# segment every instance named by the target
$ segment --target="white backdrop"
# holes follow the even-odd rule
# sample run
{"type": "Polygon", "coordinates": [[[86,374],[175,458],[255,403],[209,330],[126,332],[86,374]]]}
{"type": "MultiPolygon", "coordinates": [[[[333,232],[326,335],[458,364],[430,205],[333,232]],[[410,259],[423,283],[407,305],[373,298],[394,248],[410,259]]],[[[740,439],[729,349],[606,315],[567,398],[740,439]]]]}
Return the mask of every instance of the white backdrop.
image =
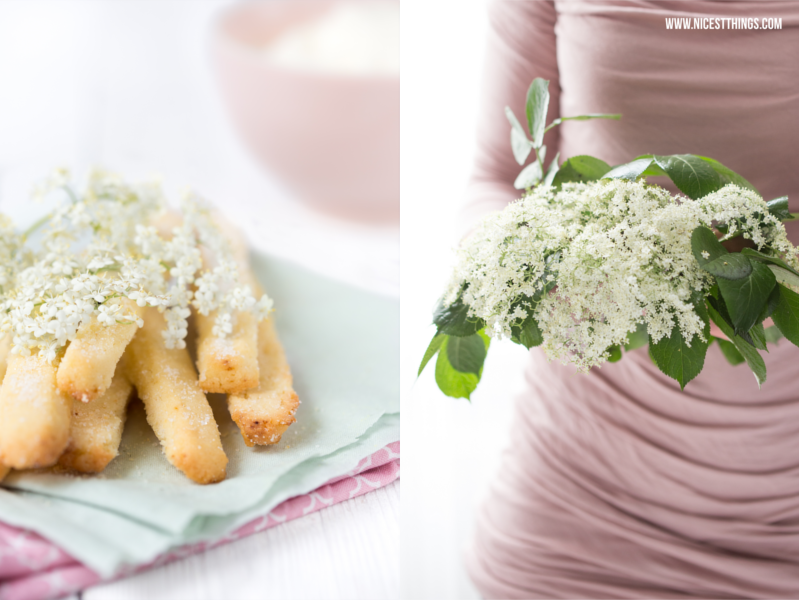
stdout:
{"type": "Polygon", "coordinates": [[[486,25],[484,0],[448,1],[402,0],[401,182],[402,198],[401,244],[401,370],[403,469],[401,546],[402,597],[410,599],[479,598],[462,567],[463,550],[470,540],[474,512],[483,497],[506,440],[513,391],[521,386],[521,366],[526,358],[523,348],[512,344],[496,344],[484,367],[483,381],[470,402],[448,398],[439,393],[433,377],[433,362],[417,381],[416,370],[426,347],[434,333],[430,314],[446,281],[457,239],[454,223],[471,169],[486,25]]]}

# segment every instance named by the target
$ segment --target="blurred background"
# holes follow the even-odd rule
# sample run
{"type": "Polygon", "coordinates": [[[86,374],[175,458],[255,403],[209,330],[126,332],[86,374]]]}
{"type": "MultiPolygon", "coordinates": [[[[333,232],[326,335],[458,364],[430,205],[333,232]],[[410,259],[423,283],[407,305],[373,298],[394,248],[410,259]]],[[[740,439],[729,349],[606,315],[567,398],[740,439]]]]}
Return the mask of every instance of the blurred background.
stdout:
{"type": "MultiPolygon", "coordinates": [[[[160,173],[174,199],[185,185],[193,187],[242,229],[255,249],[289,259],[319,273],[392,297],[399,294],[399,6],[397,1],[311,2],[284,0],[250,3],[221,0],[0,0],[0,210],[24,224],[32,185],[56,167],[66,166],[78,174],[97,164],[133,179],[160,173]]],[[[87,589],[81,597],[92,600],[115,598],[396,598],[399,586],[399,482],[385,488],[225,546],[120,581],[87,589]]]]}
{"type": "Polygon", "coordinates": [[[221,0],[81,1],[0,0],[0,210],[11,213],[28,199],[32,183],[60,165],[78,172],[97,164],[132,178],[159,173],[170,190],[191,186],[225,211],[259,249],[295,260],[316,270],[385,294],[398,294],[399,52],[397,1],[313,2],[283,0],[250,3],[221,0]]]}
{"type": "Polygon", "coordinates": [[[479,599],[479,594],[468,579],[462,563],[463,550],[471,539],[473,517],[496,470],[509,427],[514,393],[522,389],[522,368],[527,356],[523,348],[510,343],[492,345],[480,384],[470,401],[445,397],[435,385],[433,362],[417,380],[416,373],[422,357],[436,330],[431,324],[433,308],[449,277],[458,238],[456,221],[471,170],[487,22],[485,0],[423,2],[402,0],[402,136],[401,155],[402,217],[401,390],[403,469],[401,548],[402,597],[412,599],[479,599]]]}

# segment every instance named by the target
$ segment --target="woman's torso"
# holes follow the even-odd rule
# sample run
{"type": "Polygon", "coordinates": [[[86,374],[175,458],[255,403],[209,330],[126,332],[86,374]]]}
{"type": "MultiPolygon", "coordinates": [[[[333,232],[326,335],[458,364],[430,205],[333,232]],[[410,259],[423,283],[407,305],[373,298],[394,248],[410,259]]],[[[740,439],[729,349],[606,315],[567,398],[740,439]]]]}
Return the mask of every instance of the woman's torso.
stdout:
{"type": "Polygon", "coordinates": [[[718,1],[669,2],[640,0],[623,2],[559,0],[555,4],[559,16],[556,27],[561,116],[599,112],[622,113],[622,121],[565,122],[561,127],[559,149],[563,157],[586,153],[603,159],[610,164],[619,164],[645,153],[665,154],[692,153],[715,158],[750,180],[766,199],[788,194],[795,210],[799,210],[799,158],[796,141],[799,136],[799,3],[718,1]],[[687,30],[666,29],[666,19],[703,19],[717,16],[781,19],[781,30],[745,30],[741,29],[687,30]]]}
{"type": "MultiPolygon", "coordinates": [[[[472,576],[487,597],[799,597],[799,350],[784,340],[765,356],[769,376],[761,391],[745,365],[730,367],[716,345],[710,347],[704,371],[682,392],[651,363],[645,350],[628,353],[622,361],[582,375],[562,365],[549,364],[534,350],[528,374],[529,392],[518,400],[510,450],[478,522],[476,549],[469,557],[472,576]]],[[[751,181],[767,199],[789,194],[792,210],[799,211],[799,152],[793,148],[799,133],[799,3],[763,2],[559,2],[556,28],[561,116],[607,111],[623,113],[622,121],[567,122],[562,126],[559,149],[563,158],[586,153],[616,165],[642,154],[694,153],[716,158],[751,181]],[[702,18],[710,16],[782,18],[782,30],[667,30],[664,18],[702,18]]]]}

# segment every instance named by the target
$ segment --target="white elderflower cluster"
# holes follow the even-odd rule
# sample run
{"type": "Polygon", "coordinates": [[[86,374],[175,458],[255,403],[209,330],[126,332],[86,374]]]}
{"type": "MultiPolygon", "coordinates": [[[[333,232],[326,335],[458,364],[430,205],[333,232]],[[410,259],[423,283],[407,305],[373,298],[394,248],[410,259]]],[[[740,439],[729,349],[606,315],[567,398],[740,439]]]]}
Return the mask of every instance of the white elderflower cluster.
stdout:
{"type": "Polygon", "coordinates": [[[13,339],[12,353],[28,355],[35,351],[51,360],[76,336],[79,328],[93,318],[103,325],[144,322],[127,308],[133,305],[155,307],[164,312],[167,327],[163,334],[166,348],[184,348],[191,306],[206,315],[216,310],[215,334],[223,337],[232,332],[236,311],[251,311],[261,320],[271,311],[272,301],[265,295],[256,300],[248,286],[240,284],[240,273],[224,235],[214,224],[207,209],[198,198],[190,194],[184,199],[181,224],[168,233],[160,233],[155,226],[166,213],[166,200],[157,181],[130,185],[114,174],[98,170],[91,172],[83,192],[78,194],[66,170],[59,170],[33,191],[40,198],[59,195],[55,210],[24,233],[18,233],[8,219],[0,214],[0,329],[13,339]]]}
{"type": "Polygon", "coordinates": [[[703,323],[691,302],[697,291],[704,296],[712,286],[712,278],[700,268],[691,251],[691,232],[698,226],[728,225],[728,237],[738,234],[797,265],[796,249],[790,244],[780,221],[768,213],[765,201],[754,192],[730,185],[699,200],[671,196],[665,189],[639,182],[612,180],[564,184],[561,191],[542,185],[502,211],[489,216],[459,250],[458,262],[443,301],[451,304],[460,294],[471,315],[486,320],[486,332],[493,337],[511,337],[511,326],[520,324],[528,315],[520,298],[535,298],[533,313],[543,335],[543,346],[550,358],[573,363],[584,371],[607,360],[609,347],[626,343],[628,334],[639,324],[646,324],[652,342],[668,337],[676,323],[687,340],[697,335],[704,340],[703,323]]]}
{"type": "Polygon", "coordinates": [[[31,254],[24,248],[25,236],[16,230],[11,220],[5,215],[0,214],[0,294],[7,293],[13,286],[18,272],[27,266],[31,260],[31,254]]]}

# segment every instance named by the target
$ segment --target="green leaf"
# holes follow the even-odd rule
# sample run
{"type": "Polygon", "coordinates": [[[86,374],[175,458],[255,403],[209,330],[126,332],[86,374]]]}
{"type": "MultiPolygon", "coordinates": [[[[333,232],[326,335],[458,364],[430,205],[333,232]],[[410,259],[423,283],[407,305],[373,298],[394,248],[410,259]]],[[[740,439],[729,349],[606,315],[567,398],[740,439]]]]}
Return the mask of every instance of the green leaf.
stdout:
{"type": "Polygon", "coordinates": [[[550,98],[548,89],[549,81],[539,78],[533,80],[528,90],[526,102],[526,113],[528,121],[529,130],[534,148],[540,148],[543,143],[543,139],[545,130],[545,124],[548,108],[550,98]]]}
{"type": "Polygon", "coordinates": [[[651,176],[669,176],[654,160],[646,169],[640,176],[644,179],[651,176]]]}
{"type": "Polygon", "coordinates": [[[486,334],[484,330],[481,330],[476,334],[480,336],[484,343],[484,345],[487,352],[488,350],[491,342],[491,338],[486,334]]]}
{"type": "Polygon", "coordinates": [[[505,109],[506,118],[507,118],[512,128],[513,129],[520,133],[522,137],[526,138],[526,134],[525,130],[518,120],[510,107],[506,106],[505,109]]]}
{"type": "Polygon", "coordinates": [[[772,200],[767,203],[768,210],[772,215],[781,220],[793,220],[793,217],[788,208],[788,196],[783,196],[772,200]]]}
{"type": "Polygon", "coordinates": [[[718,173],[705,161],[696,156],[688,154],[681,155],[659,156],[654,157],[656,164],[663,169],[679,190],[691,199],[698,199],[721,188],[721,179],[718,173]]]}
{"type": "Polygon", "coordinates": [[[505,111],[506,116],[511,126],[511,145],[514,156],[519,165],[523,165],[529,155],[532,148],[532,144],[528,138],[524,129],[511,109],[506,106],[505,111]]]}
{"type": "Polygon", "coordinates": [[[735,329],[733,323],[723,299],[724,298],[719,297],[709,296],[707,298],[708,305],[718,312],[719,314],[724,320],[731,329],[735,329]]]}
{"type": "Polygon", "coordinates": [[[484,327],[484,323],[482,319],[467,316],[469,307],[462,302],[462,296],[460,296],[452,304],[445,306],[442,299],[439,303],[434,313],[433,321],[438,329],[438,333],[461,337],[472,335],[484,327]]]}
{"type": "Polygon", "coordinates": [[[580,182],[595,181],[601,179],[611,168],[608,164],[597,158],[585,155],[573,157],[565,161],[553,178],[552,185],[558,189],[563,183],[570,182],[580,182]]]}
{"type": "Polygon", "coordinates": [[[628,333],[628,342],[624,345],[624,349],[628,352],[644,346],[649,343],[649,339],[646,324],[644,323],[639,323],[635,331],[628,333]]]}
{"type": "Polygon", "coordinates": [[[770,256],[751,248],[744,248],[741,252],[752,259],[757,261],[771,264],[780,267],[796,276],[797,281],[799,281],[799,271],[796,270],[784,261],[779,258],[770,256]]]}
{"type": "Polygon", "coordinates": [[[745,360],[743,356],[732,342],[720,338],[716,338],[722,352],[722,353],[731,365],[735,366],[744,362],[745,360]]]}
{"type": "Polygon", "coordinates": [[[745,248],[740,252],[753,260],[768,264],[769,268],[775,276],[778,282],[787,285],[799,286],[799,271],[796,270],[787,263],[779,258],[766,255],[756,250],[749,248],[745,248]]]}
{"type": "Polygon", "coordinates": [[[771,292],[767,301],[766,306],[764,310],[758,319],[758,321],[762,323],[763,321],[771,316],[778,305],[780,301],[780,285],[775,285],[771,292]]]}
{"type": "Polygon", "coordinates": [[[656,343],[649,342],[649,350],[651,358],[663,373],[677,380],[683,390],[686,384],[700,373],[704,365],[704,361],[711,338],[710,334],[709,317],[704,299],[700,293],[694,292],[692,299],[695,311],[704,324],[703,332],[706,341],[702,341],[697,334],[687,341],[676,322],[668,338],[662,338],[656,343]]]}
{"type": "Polygon", "coordinates": [[[655,155],[649,154],[645,154],[637,157],[631,162],[642,160],[651,160],[651,163],[640,173],[639,177],[644,178],[651,176],[668,176],[666,172],[655,162],[655,155]]]}
{"type": "Polygon", "coordinates": [[[719,278],[730,280],[738,280],[747,277],[752,273],[753,267],[751,261],[745,256],[739,253],[729,253],[699,266],[704,270],[719,278]]]}
{"type": "Polygon", "coordinates": [[[542,185],[552,185],[553,180],[559,169],[558,161],[559,157],[559,153],[557,153],[554,159],[550,164],[545,176],[542,182],[542,185]]]}
{"type": "MultiPolygon", "coordinates": [[[[719,297],[719,298],[708,297],[707,300],[708,306],[713,308],[721,317],[730,329],[731,331],[735,331],[735,327],[732,323],[732,319],[723,298],[719,297]]],[[[751,346],[755,346],[755,343],[748,331],[741,331],[738,335],[742,340],[751,346]]]]}
{"type": "Polygon", "coordinates": [[[521,134],[513,127],[511,130],[511,147],[515,159],[520,166],[524,164],[532,149],[532,144],[526,137],[521,134]]]}
{"type": "Polygon", "coordinates": [[[628,163],[616,166],[606,173],[603,178],[610,179],[623,179],[633,181],[642,175],[652,164],[654,159],[652,157],[636,159],[628,163]]]}
{"type": "Polygon", "coordinates": [[[762,322],[755,324],[748,332],[749,336],[752,341],[752,345],[756,348],[768,352],[768,349],[766,343],[765,331],[762,322]]]}
{"type": "MultiPolygon", "coordinates": [[[[511,340],[515,343],[523,345],[528,349],[540,345],[543,341],[543,337],[538,324],[534,316],[534,312],[537,305],[541,298],[555,284],[551,283],[544,286],[544,288],[535,293],[533,297],[523,296],[514,301],[511,307],[512,312],[519,308],[523,309],[526,313],[526,317],[520,323],[518,319],[511,324],[511,340]]],[[[548,268],[545,272],[545,276],[550,274],[548,268]]]]}
{"type": "Polygon", "coordinates": [[[743,279],[733,280],[718,278],[717,283],[722,297],[729,311],[736,333],[747,332],[755,323],[759,315],[763,309],[776,282],[776,278],[769,268],[760,262],[753,262],[751,274],[743,279]]]}
{"type": "Polygon", "coordinates": [[[693,230],[691,237],[691,244],[692,252],[700,266],[704,268],[704,265],[728,254],[727,249],[720,243],[711,229],[704,226],[699,226],[693,230]],[[708,254],[707,258],[703,257],[703,252],[708,254]]]}
{"type": "Polygon", "coordinates": [[[709,345],[710,333],[709,315],[703,293],[695,290],[692,294],[691,300],[695,311],[705,325],[704,330],[705,335],[709,345]]]}
{"type": "Polygon", "coordinates": [[[696,157],[708,163],[719,176],[721,188],[731,183],[743,188],[757,192],[756,188],[744,178],[719,162],[711,158],[702,156],[698,156],[696,157]]]}
{"type": "Polygon", "coordinates": [[[622,358],[622,351],[620,345],[615,345],[608,348],[609,355],[608,362],[614,363],[620,361],[622,358]]]}
{"type": "Polygon", "coordinates": [[[435,374],[436,383],[441,391],[449,397],[470,399],[471,393],[475,390],[480,379],[480,376],[473,373],[465,373],[454,369],[449,360],[446,349],[450,341],[455,338],[448,337],[442,344],[436,363],[435,374]]]}
{"type": "Polygon", "coordinates": [[[776,344],[784,337],[777,326],[772,326],[765,329],[765,336],[768,343],[776,344]]]}
{"type": "MultiPolygon", "coordinates": [[[[657,366],[666,375],[677,380],[680,385],[681,389],[701,372],[709,343],[700,341],[699,336],[693,336],[689,347],[678,325],[675,325],[669,337],[661,338],[658,342],[649,344],[650,355],[657,366]]],[[[709,330],[707,334],[709,340],[709,330]]]]}
{"type": "Polygon", "coordinates": [[[432,339],[424,355],[417,374],[420,375],[430,360],[439,350],[444,341],[448,337],[444,334],[437,333],[432,339]]]}
{"type": "Polygon", "coordinates": [[[766,380],[766,368],[765,363],[762,357],[754,346],[746,342],[740,337],[735,334],[732,327],[728,325],[718,312],[711,305],[708,309],[711,320],[716,324],[735,346],[746,362],[754,374],[759,388],[766,380]]]}
{"type": "Polygon", "coordinates": [[[539,183],[543,175],[540,163],[537,161],[531,163],[524,168],[515,180],[514,185],[515,189],[526,189],[534,186],[539,183]]]}
{"type": "Polygon", "coordinates": [[[799,346],[799,295],[786,287],[779,284],[780,290],[780,300],[772,316],[773,321],[783,335],[793,344],[799,346]]]}
{"type": "Polygon", "coordinates": [[[527,319],[519,326],[511,326],[512,335],[511,339],[513,342],[524,346],[528,349],[541,345],[543,342],[543,337],[538,324],[533,316],[529,315],[527,319]]]}
{"type": "Polygon", "coordinates": [[[643,155],[628,163],[616,166],[606,174],[604,178],[635,180],[641,177],[667,175],[686,196],[696,199],[720,189],[730,183],[756,191],[754,187],[742,177],[715,160],[710,158],[687,154],[669,156],[643,155]]]}
{"type": "Polygon", "coordinates": [[[768,265],[768,268],[771,270],[778,282],[784,285],[799,286],[799,276],[798,276],[792,272],[774,265],[768,265]]]}
{"type": "MultiPolygon", "coordinates": [[[[719,297],[717,298],[710,296],[707,299],[708,305],[718,312],[722,319],[723,319],[730,329],[734,331],[734,326],[723,298],[719,297]]],[[[754,346],[754,342],[751,337],[748,331],[744,332],[739,332],[739,336],[742,340],[751,345],[754,346]]]]}
{"type": "Polygon", "coordinates": [[[446,347],[447,357],[450,364],[455,370],[464,373],[472,373],[478,376],[481,374],[484,361],[486,357],[486,349],[483,339],[477,334],[465,337],[450,337],[447,342],[446,347]]]}
{"type": "Polygon", "coordinates": [[[546,127],[545,132],[548,131],[554,127],[559,125],[566,121],[572,120],[581,121],[595,119],[608,119],[617,120],[621,119],[622,115],[618,114],[592,113],[594,114],[583,115],[568,117],[560,117],[555,119],[546,127]]]}

